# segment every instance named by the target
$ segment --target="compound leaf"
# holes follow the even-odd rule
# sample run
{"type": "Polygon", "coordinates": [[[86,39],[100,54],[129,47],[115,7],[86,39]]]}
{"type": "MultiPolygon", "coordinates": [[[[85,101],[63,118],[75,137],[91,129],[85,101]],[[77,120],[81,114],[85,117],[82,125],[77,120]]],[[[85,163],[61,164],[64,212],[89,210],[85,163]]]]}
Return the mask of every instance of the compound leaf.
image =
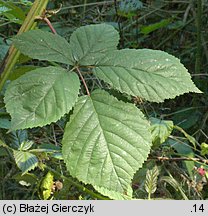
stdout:
{"type": "Polygon", "coordinates": [[[70,45],[72,49],[72,51],[74,63],[78,62],[81,65],[92,65],[96,63],[99,59],[103,58],[106,52],[111,50],[115,50],[118,44],[119,40],[119,35],[117,31],[111,25],[103,24],[98,24],[94,25],[90,25],[81,27],[72,33],[70,40],[70,45]]]}
{"type": "Polygon", "coordinates": [[[14,81],[9,85],[7,90],[5,96],[6,109],[10,114],[12,118],[11,123],[11,128],[12,130],[28,128],[46,125],[56,121],[71,110],[75,103],[78,97],[79,90],[80,84],[78,76],[74,73],[69,73],[64,69],[56,67],[48,67],[44,68],[40,68],[27,73],[14,81]]]}
{"type": "Polygon", "coordinates": [[[132,49],[125,49],[111,52],[104,58],[98,62],[94,69],[95,75],[99,78],[110,84],[114,88],[121,92],[129,94],[129,95],[138,96],[152,102],[161,102],[165,99],[174,98],[179,95],[190,92],[202,93],[193,83],[190,75],[187,70],[180,62],[177,58],[162,51],[145,49],[136,50],[132,49]]]}
{"type": "Polygon", "coordinates": [[[70,45],[69,44],[64,38],[56,34],[54,34],[47,32],[39,30],[31,30],[15,37],[14,36],[13,42],[16,48],[22,53],[32,58],[42,60],[53,61],[68,64],[72,64],[71,51],[70,45]]]}
{"type": "Polygon", "coordinates": [[[104,91],[96,90],[91,95],[91,97],[85,96],[80,97],[74,109],[74,112],[66,126],[62,143],[63,143],[62,151],[64,160],[71,175],[86,183],[90,183],[94,186],[107,188],[105,189],[116,192],[124,195],[128,195],[129,187],[134,174],[142,165],[149,153],[151,145],[151,135],[149,131],[149,124],[140,110],[136,108],[133,104],[129,104],[118,100],[104,91]]]}

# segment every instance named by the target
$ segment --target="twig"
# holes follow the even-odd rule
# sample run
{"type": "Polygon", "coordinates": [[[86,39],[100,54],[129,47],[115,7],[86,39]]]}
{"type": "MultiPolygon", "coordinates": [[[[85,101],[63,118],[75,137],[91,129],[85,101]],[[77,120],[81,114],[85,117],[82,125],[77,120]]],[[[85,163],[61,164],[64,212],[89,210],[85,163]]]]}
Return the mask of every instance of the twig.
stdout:
{"type": "Polygon", "coordinates": [[[36,18],[37,20],[41,20],[45,22],[49,27],[51,29],[52,33],[57,34],[56,30],[55,30],[50,21],[48,18],[48,16],[52,16],[50,14],[49,15],[47,10],[44,10],[42,14],[40,15],[42,16],[37,16],[36,18]]]}
{"type": "Polygon", "coordinates": [[[90,93],[86,83],[83,77],[81,72],[77,66],[76,69],[84,85],[88,96],[90,96],[90,93]]]}
{"type": "Polygon", "coordinates": [[[53,32],[51,33],[57,34],[56,30],[55,30],[50,21],[47,17],[44,17],[42,20],[47,23],[47,24],[51,30],[53,32]]]}
{"type": "Polygon", "coordinates": [[[204,74],[200,73],[198,74],[191,74],[192,77],[197,76],[208,76],[208,74],[204,74]]]}
{"type": "Polygon", "coordinates": [[[206,159],[195,158],[183,157],[170,158],[168,157],[152,157],[148,158],[148,160],[152,160],[165,161],[177,161],[175,162],[180,161],[190,161],[199,162],[203,163],[208,164],[208,160],[206,159]]]}

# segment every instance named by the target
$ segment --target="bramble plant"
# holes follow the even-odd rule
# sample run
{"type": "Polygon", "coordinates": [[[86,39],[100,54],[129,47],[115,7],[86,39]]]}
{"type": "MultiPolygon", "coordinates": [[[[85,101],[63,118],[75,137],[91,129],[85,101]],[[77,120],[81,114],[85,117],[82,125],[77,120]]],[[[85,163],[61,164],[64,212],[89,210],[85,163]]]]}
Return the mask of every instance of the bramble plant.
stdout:
{"type": "Polygon", "coordinates": [[[5,94],[6,109],[11,114],[11,130],[24,129],[47,125],[58,120],[73,109],[70,119],[65,128],[62,143],[62,154],[70,175],[82,182],[92,184],[97,191],[113,199],[131,199],[132,195],[131,181],[135,173],[142,165],[147,158],[151,148],[152,143],[150,123],[139,109],[134,104],[123,102],[101,88],[90,92],[83,77],[83,69],[91,71],[97,78],[107,83],[110,87],[128,95],[139,97],[151,102],[162,102],[166,99],[174,98],[179,95],[190,92],[201,92],[192,82],[190,75],[177,58],[162,51],[146,49],[129,49],[117,50],[119,39],[119,34],[112,26],[105,24],[96,24],[78,28],[71,36],[69,43],[59,35],[37,30],[33,30],[16,36],[13,41],[14,45],[22,53],[32,58],[71,65],[70,70],[59,66],[42,67],[26,73],[9,84],[5,94]],[[85,87],[87,95],[79,96],[80,86],[80,78],[85,87]]]}

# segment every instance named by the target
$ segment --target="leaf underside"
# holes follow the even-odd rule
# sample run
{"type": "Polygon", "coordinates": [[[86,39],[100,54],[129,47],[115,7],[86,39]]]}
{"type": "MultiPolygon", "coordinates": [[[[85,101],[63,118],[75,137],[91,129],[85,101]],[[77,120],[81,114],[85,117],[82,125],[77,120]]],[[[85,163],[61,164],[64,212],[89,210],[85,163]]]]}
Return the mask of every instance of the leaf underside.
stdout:
{"type": "Polygon", "coordinates": [[[140,111],[134,105],[125,103],[118,100],[104,91],[96,90],[90,96],[81,96],[75,106],[73,114],[65,129],[62,151],[64,160],[71,175],[86,183],[90,183],[94,186],[101,187],[126,195],[130,184],[134,174],[142,165],[147,158],[151,145],[151,136],[149,130],[149,124],[140,111]]]}
{"type": "Polygon", "coordinates": [[[111,52],[104,58],[99,61],[94,69],[94,72],[96,76],[109,84],[114,88],[121,92],[129,94],[129,95],[138,96],[152,102],[161,102],[165,99],[174,98],[179,95],[190,92],[202,93],[194,84],[191,79],[191,77],[186,68],[182,65],[178,59],[171,55],[162,51],[157,50],[143,49],[138,50],[132,49],[125,49],[111,52]]]}
{"type": "Polygon", "coordinates": [[[71,110],[77,100],[80,86],[79,77],[74,73],[69,73],[65,70],[61,68],[55,67],[48,67],[44,68],[40,68],[27,73],[11,83],[8,87],[5,96],[6,109],[10,114],[12,118],[11,125],[12,130],[20,129],[29,128],[46,125],[56,121],[71,110]]]}

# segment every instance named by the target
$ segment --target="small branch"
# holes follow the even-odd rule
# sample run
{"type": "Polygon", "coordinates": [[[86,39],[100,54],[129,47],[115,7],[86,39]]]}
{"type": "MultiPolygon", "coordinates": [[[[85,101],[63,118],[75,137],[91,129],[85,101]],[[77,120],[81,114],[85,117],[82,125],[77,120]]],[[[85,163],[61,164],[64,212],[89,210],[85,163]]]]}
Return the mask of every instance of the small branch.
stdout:
{"type": "Polygon", "coordinates": [[[81,72],[77,66],[76,69],[84,85],[88,96],[90,96],[90,93],[86,83],[83,77],[81,72]]]}
{"type": "Polygon", "coordinates": [[[45,18],[44,16],[43,21],[46,22],[50,29],[51,29],[52,33],[57,34],[56,30],[55,30],[50,21],[46,16],[45,18]]]}
{"type": "Polygon", "coordinates": [[[46,10],[44,10],[41,16],[37,16],[36,18],[37,20],[41,20],[45,22],[49,27],[51,29],[52,33],[57,34],[56,30],[55,30],[50,21],[48,18],[48,16],[52,16],[47,13],[50,13],[46,10]]]}
{"type": "Polygon", "coordinates": [[[197,158],[181,157],[172,158],[166,157],[150,157],[152,158],[148,158],[148,160],[152,160],[165,161],[177,161],[175,162],[180,161],[190,161],[199,162],[203,163],[208,164],[208,160],[204,159],[197,158]]]}

